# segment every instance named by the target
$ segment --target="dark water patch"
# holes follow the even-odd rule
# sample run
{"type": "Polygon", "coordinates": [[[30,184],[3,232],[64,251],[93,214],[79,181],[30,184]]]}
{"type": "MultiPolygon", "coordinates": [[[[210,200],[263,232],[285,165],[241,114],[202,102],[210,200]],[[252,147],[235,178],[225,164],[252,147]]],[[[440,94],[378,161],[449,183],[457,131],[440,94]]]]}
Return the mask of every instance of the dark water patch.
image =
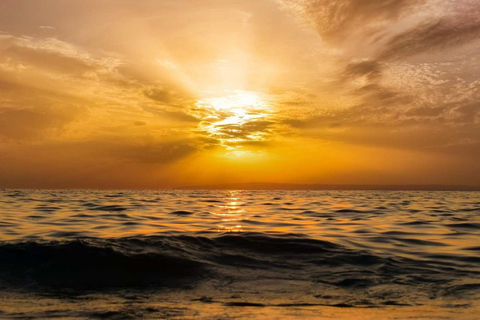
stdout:
{"type": "Polygon", "coordinates": [[[334,211],[337,213],[366,213],[366,211],[359,210],[355,209],[339,209],[334,211]]]}
{"type": "Polygon", "coordinates": [[[103,211],[116,212],[128,210],[126,207],[118,205],[106,205],[104,206],[96,206],[91,208],[94,210],[103,211]]]}
{"type": "Polygon", "coordinates": [[[123,193],[119,193],[117,194],[113,194],[105,195],[106,198],[120,198],[125,196],[125,194],[123,193]]]}
{"type": "Polygon", "coordinates": [[[54,212],[61,209],[61,208],[53,206],[38,206],[34,209],[45,212],[54,212]]]}
{"type": "Polygon", "coordinates": [[[171,212],[171,214],[176,215],[182,216],[191,215],[194,213],[189,211],[177,210],[179,211],[175,211],[171,212]]]}
{"type": "Polygon", "coordinates": [[[58,203],[65,202],[65,200],[60,198],[51,198],[49,199],[48,199],[37,200],[31,199],[35,201],[40,201],[46,203],[58,203]]]}
{"type": "Polygon", "coordinates": [[[81,237],[81,233],[79,232],[67,231],[61,232],[60,230],[59,232],[55,232],[49,233],[50,236],[56,238],[66,238],[81,237]]]}
{"type": "Polygon", "coordinates": [[[451,217],[455,216],[451,213],[445,213],[441,214],[437,215],[437,216],[442,217],[451,217]]]}
{"type": "Polygon", "coordinates": [[[359,230],[355,230],[354,233],[361,234],[366,234],[374,232],[372,231],[374,230],[366,229],[357,229],[359,230]]]}
{"type": "Polygon", "coordinates": [[[415,245],[428,246],[448,246],[448,245],[443,243],[431,241],[417,239],[405,238],[394,238],[393,240],[402,242],[415,245]]]}
{"type": "Polygon", "coordinates": [[[141,199],[140,201],[143,203],[159,203],[160,199],[148,200],[150,199],[141,199]]]}
{"type": "Polygon", "coordinates": [[[99,204],[86,201],[87,200],[79,200],[79,201],[81,204],[81,206],[89,208],[94,208],[99,206],[99,204]]]}
{"type": "Polygon", "coordinates": [[[340,281],[332,283],[335,285],[344,288],[366,288],[371,286],[375,284],[375,283],[376,282],[371,279],[361,278],[347,278],[349,279],[344,279],[340,281]]]}
{"type": "Polygon", "coordinates": [[[453,221],[460,222],[469,221],[469,219],[465,217],[452,217],[451,220],[453,221]]]}
{"type": "Polygon", "coordinates": [[[462,308],[468,308],[472,307],[472,304],[470,303],[463,303],[465,304],[459,303],[461,304],[447,303],[449,304],[444,304],[440,306],[443,308],[449,308],[453,309],[462,308]]]}
{"type": "Polygon", "coordinates": [[[126,221],[128,222],[123,222],[122,225],[127,226],[135,226],[140,224],[140,223],[132,221],[126,221]]]}
{"type": "Polygon", "coordinates": [[[463,248],[463,250],[472,251],[476,251],[480,252],[480,246],[476,247],[471,247],[463,248]]]}
{"type": "Polygon", "coordinates": [[[212,299],[214,298],[204,296],[204,297],[197,298],[195,299],[191,299],[191,301],[197,301],[205,303],[211,303],[216,302],[212,299]]]}
{"type": "Polygon", "coordinates": [[[412,232],[396,231],[386,231],[388,232],[383,232],[380,234],[387,236],[406,236],[421,235],[421,233],[412,232]]]}
{"type": "Polygon", "coordinates": [[[389,300],[390,301],[385,301],[381,303],[382,305],[389,306],[404,306],[402,307],[412,306],[412,304],[401,303],[401,302],[389,300]]]}
{"type": "Polygon", "coordinates": [[[287,211],[301,211],[306,209],[303,208],[298,208],[282,207],[277,208],[280,210],[287,211]]]}
{"type": "Polygon", "coordinates": [[[158,221],[163,220],[165,219],[163,217],[149,216],[141,216],[141,218],[148,220],[158,221]]]}
{"type": "MultiPolygon", "coordinates": [[[[44,219],[48,217],[44,216],[36,215],[30,215],[28,216],[27,217],[27,218],[36,220],[40,219],[44,219]]],[[[1,223],[0,225],[1,227],[1,223]]]]}
{"type": "Polygon", "coordinates": [[[96,216],[99,217],[106,218],[117,219],[123,220],[128,219],[132,219],[132,217],[127,214],[123,213],[111,213],[107,214],[100,214],[96,216]]]}
{"type": "Polygon", "coordinates": [[[17,225],[16,223],[6,222],[0,222],[0,227],[12,227],[17,225]]]}
{"type": "Polygon", "coordinates": [[[425,254],[424,256],[430,258],[428,259],[437,260],[443,260],[450,261],[458,263],[462,262],[469,263],[480,263],[480,257],[468,256],[463,256],[456,254],[455,255],[451,254],[450,255],[446,254],[425,254]]]}
{"type": "Polygon", "coordinates": [[[391,239],[389,237],[381,236],[372,236],[374,237],[370,237],[366,238],[368,241],[376,243],[383,243],[387,244],[391,242],[391,239]]]}
{"type": "Polygon", "coordinates": [[[465,284],[460,284],[446,287],[443,291],[444,295],[456,295],[468,293],[470,294],[474,293],[478,295],[480,294],[480,283],[469,283],[465,284]]]}
{"type": "Polygon", "coordinates": [[[480,229],[480,223],[457,223],[455,224],[447,224],[446,226],[453,228],[468,229],[480,229]]]}
{"type": "Polygon", "coordinates": [[[332,304],[328,305],[328,304],[324,306],[336,307],[341,308],[354,308],[355,306],[354,304],[346,303],[338,303],[336,304],[332,304]]]}
{"type": "Polygon", "coordinates": [[[5,243],[0,246],[0,284],[24,287],[37,286],[61,289],[65,288],[78,289],[101,289],[119,287],[133,287],[148,288],[154,286],[184,285],[191,284],[206,274],[202,263],[183,256],[184,252],[179,248],[172,250],[162,242],[140,239],[126,239],[115,241],[87,240],[11,243],[5,243]]]}
{"type": "Polygon", "coordinates": [[[319,212],[311,210],[304,210],[304,211],[300,213],[302,214],[312,215],[311,214],[315,215],[319,214],[319,212]]]}
{"type": "Polygon", "coordinates": [[[86,218],[88,219],[93,218],[97,218],[98,216],[82,213],[81,214],[77,214],[70,216],[73,218],[82,218],[82,219],[86,218]]]}
{"type": "Polygon", "coordinates": [[[400,223],[397,225],[410,226],[419,226],[428,225],[432,222],[428,221],[424,221],[416,220],[418,221],[414,221],[408,222],[400,223]]]}
{"type": "Polygon", "coordinates": [[[71,225],[66,221],[64,220],[60,222],[59,221],[39,220],[41,221],[37,221],[38,226],[39,225],[48,226],[62,227],[71,225]]]}
{"type": "Polygon", "coordinates": [[[447,210],[437,209],[432,209],[429,211],[436,213],[443,213],[447,212],[447,210]]]}
{"type": "Polygon", "coordinates": [[[26,195],[22,192],[19,191],[8,193],[4,196],[16,198],[19,197],[23,197],[26,195]]]}
{"type": "Polygon", "coordinates": [[[252,252],[267,253],[270,255],[283,255],[286,253],[295,253],[299,254],[312,253],[317,253],[325,252],[331,249],[338,248],[340,247],[330,242],[297,237],[292,235],[288,235],[284,237],[268,236],[252,233],[239,236],[235,236],[227,235],[216,238],[215,243],[221,248],[232,247],[232,246],[238,250],[248,250],[252,252]]]}
{"type": "Polygon", "coordinates": [[[266,307],[266,305],[265,304],[248,302],[228,302],[224,303],[225,306],[238,307],[266,307]]]}

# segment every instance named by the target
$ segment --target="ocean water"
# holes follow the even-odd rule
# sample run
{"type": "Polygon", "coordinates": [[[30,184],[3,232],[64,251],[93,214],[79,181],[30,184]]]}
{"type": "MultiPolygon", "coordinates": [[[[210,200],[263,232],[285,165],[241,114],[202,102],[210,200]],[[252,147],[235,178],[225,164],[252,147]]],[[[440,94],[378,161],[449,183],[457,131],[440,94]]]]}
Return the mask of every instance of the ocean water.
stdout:
{"type": "Polygon", "coordinates": [[[480,319],[480,192],[305,191],[148,191],[31,190],[0,190],[0,319],[46,318],[75,319],[222,319],[234,318],[283,319],[299,317],[317,319],[327,318],[364,319],[480,319]]]}

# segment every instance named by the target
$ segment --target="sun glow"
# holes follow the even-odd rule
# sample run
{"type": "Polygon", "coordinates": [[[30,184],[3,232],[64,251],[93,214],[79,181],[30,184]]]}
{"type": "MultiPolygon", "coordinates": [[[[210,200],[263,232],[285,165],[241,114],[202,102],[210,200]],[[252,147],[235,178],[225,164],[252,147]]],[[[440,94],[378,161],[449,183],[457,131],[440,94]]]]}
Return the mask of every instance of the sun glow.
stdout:
{"type": "Polygon", "coordinates": [[[240,148],[242,144],[254,141],[264,141],[269,132],[267,130],[268,120],[272,113],[271,107],[265,100],[264,96],[261,93],[236,90],[223,97],[217,97],[201,100],[197,102],[197,107],[206,114],[203,121],[200,126],[201,130],[205,132],[211,137],[220,141],[223,146],[230,150],[240,148]]]}

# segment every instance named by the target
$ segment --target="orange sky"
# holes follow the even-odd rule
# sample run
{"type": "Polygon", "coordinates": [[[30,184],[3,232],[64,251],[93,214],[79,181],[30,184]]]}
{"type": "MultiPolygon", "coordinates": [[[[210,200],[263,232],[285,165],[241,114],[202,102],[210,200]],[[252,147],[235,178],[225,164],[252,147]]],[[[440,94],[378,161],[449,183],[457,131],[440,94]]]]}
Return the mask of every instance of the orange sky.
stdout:
{"type": "Polygon", "coordinates": [[[1,0],[0,5],[0,187],[90,188],[153,188],[247,182],[338,184],[480,184],[480,3],[476,0],[159,0],[43,0],[1,0]]]}

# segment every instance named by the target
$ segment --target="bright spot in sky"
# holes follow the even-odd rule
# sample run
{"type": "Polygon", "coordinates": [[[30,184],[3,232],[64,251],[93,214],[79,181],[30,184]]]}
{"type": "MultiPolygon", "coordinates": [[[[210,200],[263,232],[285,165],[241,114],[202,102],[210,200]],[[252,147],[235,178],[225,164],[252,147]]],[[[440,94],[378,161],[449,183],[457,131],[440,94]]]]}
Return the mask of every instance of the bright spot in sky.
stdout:
{"type": "Polygon", "coordinates": [[[233,110],[238,111],[244,109],[257,109],[266,105],[262,100],[259,93],[237,90],[233,92],[233,93],[223,97],[212,98],[202,101],[198,102],[203,103],[217,110],[233,110]]]}
{"type": "Polygon", "coordinates": [[[202,130],[208,133],[211,137],[220,141],[222,145],[231,150],[239,147],[243,142],[264,140],[267,133],[263,129],[264,122],[271,112],[271,107],[265,100],[261,93],[237,90],[229,92],[226,96],[205,99],[197,102],[197,107],[207,112],[207,116],[200,126],[202,130]]]}

